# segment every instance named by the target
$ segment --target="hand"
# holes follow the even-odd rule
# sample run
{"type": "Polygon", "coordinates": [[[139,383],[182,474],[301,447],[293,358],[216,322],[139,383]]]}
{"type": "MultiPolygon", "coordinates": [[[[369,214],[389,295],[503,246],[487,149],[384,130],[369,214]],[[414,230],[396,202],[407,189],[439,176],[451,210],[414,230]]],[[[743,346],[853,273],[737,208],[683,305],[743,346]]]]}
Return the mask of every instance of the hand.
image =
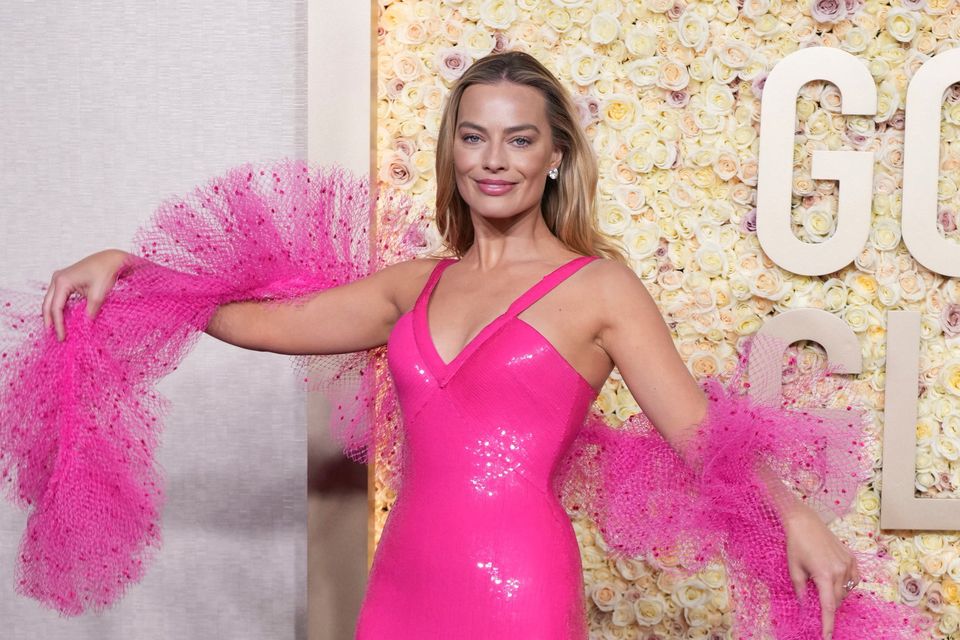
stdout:
{"type": "Polygon", "coordinates": [[[806,593],[808,579],[812,578],[818,589],[824,638],[828,640],[832,637],[835,613],[848,592],[844,584],[852,580],[855,585],[860,579],[857,563],[853,555],[822,521],[817,513],[805,505],[799,505],[783,523],[787,539],[787,551],[789,571],[798,598],[803,599],[806,593]]]}
{"type": "Polygon", "coordinates": [[[90,255],[64,269],[54,271],[51,281],[43,301],[42,310],[45,328],[54,325],[58,340],[62,342],[66,338],[63,313],[66,301],[75,291],[87,299],[86,313],[91,320],[95,317],[103,303],[107,294],[114,285],[123,262],[130,254],[120,250],[108,249],[90,255]]]}

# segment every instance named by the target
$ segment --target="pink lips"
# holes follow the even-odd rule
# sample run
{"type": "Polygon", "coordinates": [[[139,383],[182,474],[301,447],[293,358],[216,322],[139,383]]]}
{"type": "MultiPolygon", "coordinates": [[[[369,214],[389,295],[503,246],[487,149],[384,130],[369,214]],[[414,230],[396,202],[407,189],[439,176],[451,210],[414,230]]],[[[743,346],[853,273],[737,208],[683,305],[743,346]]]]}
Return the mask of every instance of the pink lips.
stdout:
{"type": "Polygon", "coordinates": [[[503,180],[486,179],[482,180],[478,180],[477,184],[480,191],[487,195],[494,195],[492,196],[502,195],[510,191],[515,185],[515,183],[503,180]]]}

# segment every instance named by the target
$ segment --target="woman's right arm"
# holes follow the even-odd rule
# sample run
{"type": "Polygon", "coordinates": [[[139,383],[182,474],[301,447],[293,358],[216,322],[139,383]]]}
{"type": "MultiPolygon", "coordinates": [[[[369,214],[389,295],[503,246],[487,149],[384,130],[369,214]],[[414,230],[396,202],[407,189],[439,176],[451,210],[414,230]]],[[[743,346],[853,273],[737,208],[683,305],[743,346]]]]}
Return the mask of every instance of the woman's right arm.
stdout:
{"type": "MultiPolygon", "coordinates": [[[[401,312],[396,300],[397,291],[423,279],[429,260],[411,260],[381,269],[362,279],[305,296],[296,302],[244,301],[219,305],[204,332],[227,343],[253,350],[295,355],[345,353],[368,349],[385,343],[394,324],[401,312]]],[[[67,299],[74,291],[87,298],[87,314],[94,319],[130,253],[116,249],[109,249],[91,255],[64,269],[55,271],[43,303],[43,316],[46,327],[53,325],[60,340],[65,338],[63,311],[67,299]]]]}

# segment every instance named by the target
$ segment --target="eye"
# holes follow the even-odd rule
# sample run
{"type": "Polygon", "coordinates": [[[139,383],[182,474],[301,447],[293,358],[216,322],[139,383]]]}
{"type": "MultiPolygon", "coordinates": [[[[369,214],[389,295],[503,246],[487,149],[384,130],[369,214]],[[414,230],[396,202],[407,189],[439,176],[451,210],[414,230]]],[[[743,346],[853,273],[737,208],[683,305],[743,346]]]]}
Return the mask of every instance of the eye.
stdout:
{"type": "Polygon", "coordinates": [[[477,134],[469,133],[471,134],[465,134],[462,138],[463,141],[469,143],[478,142],[480,139],[477,134]]]}
{"type": "Polygon", "coordinates": [[[523,137],[519,137],[514,139],[514,143],[518,146],[523,147],[528,146],[533,142],[529,138],[523,137]]]}

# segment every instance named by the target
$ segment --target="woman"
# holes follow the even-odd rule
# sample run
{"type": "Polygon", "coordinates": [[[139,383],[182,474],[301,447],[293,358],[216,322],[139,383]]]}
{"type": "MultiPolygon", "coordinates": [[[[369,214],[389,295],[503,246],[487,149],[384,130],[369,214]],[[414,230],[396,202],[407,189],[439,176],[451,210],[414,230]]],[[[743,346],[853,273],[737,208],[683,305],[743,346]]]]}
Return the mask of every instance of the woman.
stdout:
{"type": "MultiPolygon", "coordinates": [[[[581,424],[589,406],[614,367],[661,436],[679,451],[708,414],[708,398],[687,370],[652,297],[618,251],[594,229],[597,167],[569,96],[552,74],[527,53],[511,52],[484,57],[469,68],[453,88],[444,109],[436,154],[437,226],[456,258],[405,260],[343,286],[331,286],[300,305],[268,305],[254,300],[219,305],[204,330],[211,336],[244,348],[288,354],[329,354],[355,352],[385,344],[405,423],[404,486],[379,542],[358,627],[358,638],[586,638],[580,554],[568,519],[548,491],[552,471],[581,424]]],[[[854,557],[808,506],[778,490],[779,479],[765,475],[771,495],[776,494],[786,538],[789,576],[798,598],[813,580],[818,591],[823,636],[831,638],[836,610],[860,578],[854,557]]],[[[54,273],[42,305],[43,322],[65,340],[64,309],[72,292],[87,298],[87,314],[95,316],[131,255],[107,249],[54,273]]]]}

